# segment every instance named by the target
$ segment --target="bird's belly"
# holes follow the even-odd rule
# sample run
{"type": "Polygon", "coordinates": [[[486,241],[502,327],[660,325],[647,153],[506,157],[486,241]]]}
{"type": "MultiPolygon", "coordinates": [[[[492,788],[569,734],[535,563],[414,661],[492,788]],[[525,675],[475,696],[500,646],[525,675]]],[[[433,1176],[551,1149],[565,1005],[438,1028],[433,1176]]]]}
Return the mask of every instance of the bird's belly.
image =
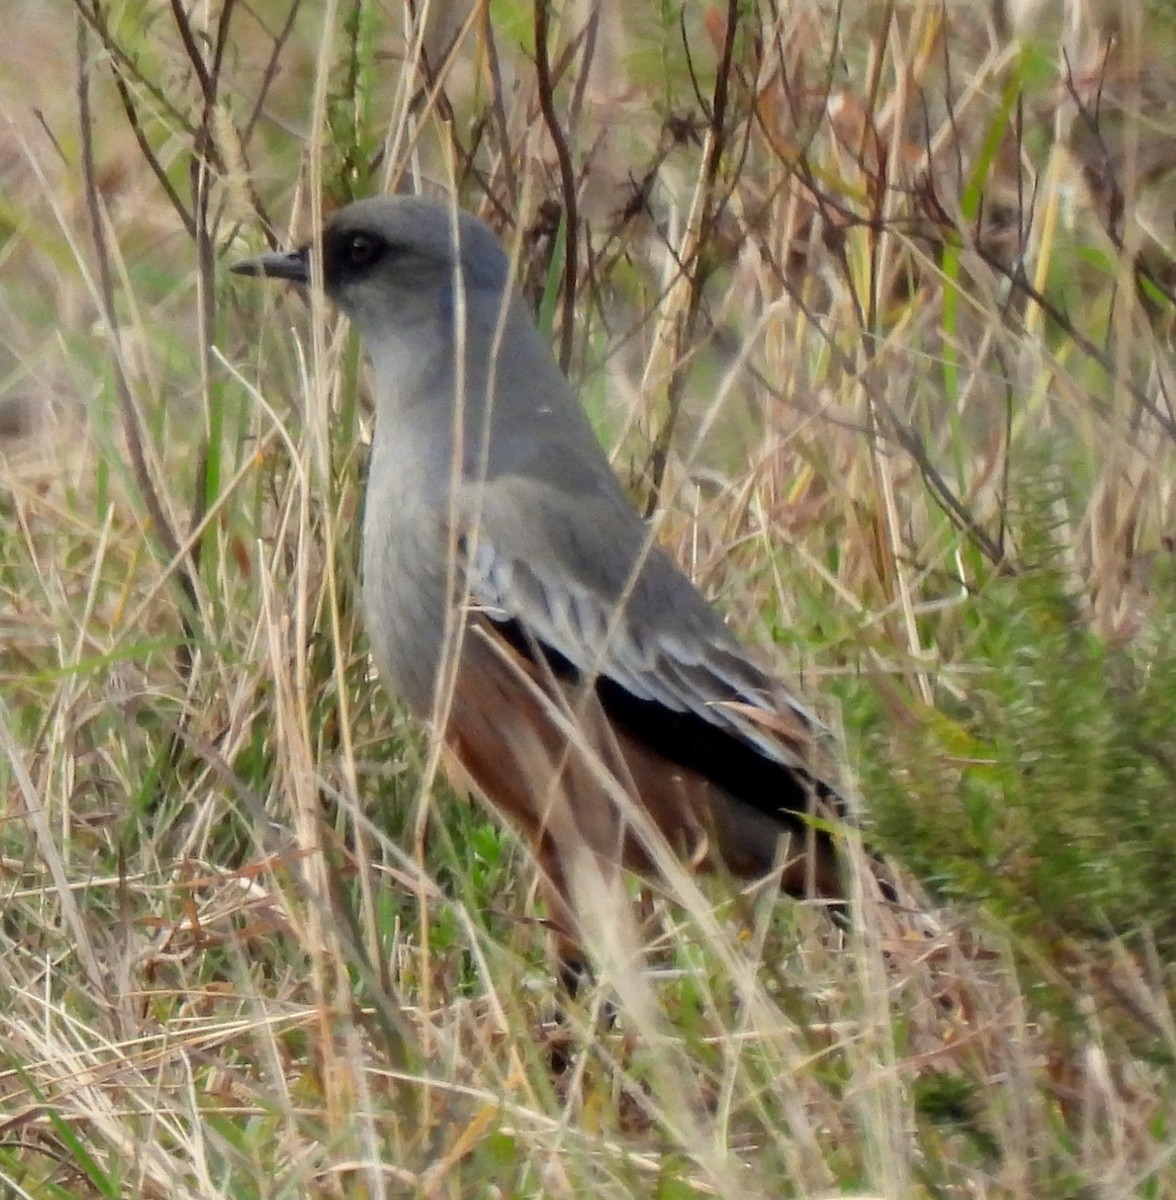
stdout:
{"type": "Polygon", "coordinates": [[[437,675],[453,607],[446,566],[444,542],[432,515],[390,512],[386,506],[380,512],[365,515],[362,573],[362,594],[365,626],[376,666],[383,684],[419,717],[428,717],[433,707],[437,675]]]}

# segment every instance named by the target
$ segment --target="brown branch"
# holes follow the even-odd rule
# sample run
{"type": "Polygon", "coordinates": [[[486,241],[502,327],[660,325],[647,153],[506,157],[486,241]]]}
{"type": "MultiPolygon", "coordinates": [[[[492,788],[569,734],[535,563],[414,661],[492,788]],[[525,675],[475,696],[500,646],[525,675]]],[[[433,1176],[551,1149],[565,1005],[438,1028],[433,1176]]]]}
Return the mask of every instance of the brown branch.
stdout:
{"type": "Polygon", "coordinates": [[[724,41],[710,106],[710,137],[703,169],[702,188],[703,197],[697,239],[688,262],[681,264],[690,285],[685,316],[679,325],[675,339],[675,361],[667,389],[668,415],[650,454],[651,492],[648,508],[652,510],[663,485],[674,435],[679,420],[688,368],[691,361],[703,288],[702,256],[726,199],[716,204],[717,183],[727,142],[726,125],[730,80],[739,12],[739,0],[728,0],[724,41]]]}
{"type": "MultiPolygon", "coordinates": [[[[94,0],[89,10],[78,0],[77,9],[85,24],[96,32],[108,56],[108,64],[120,104],[142,157],[166,195],[190,236],[195,232],[193,218],[168,176],[145,132],[127,79],[128,73],[139,85],[145,82],[132,61],[114,42],[110,35],[98,0],[94,0]]],[[[176,109],[169,105],[158,90],[151,90],[152,97],[185,129],[191,128],[176,109]]]]}
{"type": "Polygon", "coordinates": [[[126,372],[119,338],[114,283],[99,191],[93,140],[94,117],[91,104],[88,24],[79,18],[76,43],[78,64],[76,92],[77,96],[85,202],[95,254],[103,318],[113,350],[112,361],[114,386],[133,473],[155,535],[167,557],[176,562],[176,576],[184,602],[180,610],[184,639],[179,652],[181,672],[186,675],[191,665],[191,644],[194,639],[193,617],[198,608],[198,593],[190,562],[181,560],[180,543],[160,499],[144,452],[142,432],[126,372]]]}
{"type": "Polygon", "coordinates": [[[509,144],[509,129],[504,100],[504,87],[499,56],[490,16],[488,3],[480,6],[480,35],[485,53],[486,65],[491,81],[491,101],[493,116],[501,149],[500,159],[505,180],[508,199],[511,209],[517,211],[519,200],[519,188],[509,144]]]}
{"type": "Polygon", "coordinates": [[[575,175],[570,150],[560,126],[555,107],[553,79],[548,47],[548,12],[550,0],[534,0],[534,27],[538,98],[541,112],[556,154],[564,202],[565,230],[562,310],[559,357],[561,367],[567,372],[571,363],[576,324],[575,317],[578,247],[578,212],[575,175]]]}

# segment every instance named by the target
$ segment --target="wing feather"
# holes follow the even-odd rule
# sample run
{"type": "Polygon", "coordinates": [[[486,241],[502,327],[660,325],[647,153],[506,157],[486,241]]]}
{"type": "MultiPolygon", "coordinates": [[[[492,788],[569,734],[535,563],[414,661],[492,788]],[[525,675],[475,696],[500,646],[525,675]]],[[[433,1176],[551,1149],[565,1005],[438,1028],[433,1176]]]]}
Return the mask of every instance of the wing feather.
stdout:
{"type": "Polygon", "coordinates": [[[463,544],[470,601],[493,622],[513,625],[524,638],[583,677],[604,680],[636,700],[662,706],[671,713],[691,715],[732,736],[786,768],[811,773],[813,745],[825,730],[811,712],[753,662],[707,602],[660,547],[647,545],[647,529],[626,501],[617,504],[611,495],[585,498],[570,511],[568,497],[536,480],[513,477],[483,486],[475,545],[463,544]]]}

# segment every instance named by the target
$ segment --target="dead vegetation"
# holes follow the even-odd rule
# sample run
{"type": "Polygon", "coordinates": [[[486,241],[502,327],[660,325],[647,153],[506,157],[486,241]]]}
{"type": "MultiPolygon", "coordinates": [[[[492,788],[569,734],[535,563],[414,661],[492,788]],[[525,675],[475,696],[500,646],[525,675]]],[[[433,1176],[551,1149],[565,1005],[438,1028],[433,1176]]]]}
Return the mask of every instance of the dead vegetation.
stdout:
{"type": "Polygon", "coordinates": [[[1174,704],[1172,302],[1171,32],[1162,13],[1137,5],[793,5],[441,4],[9,0],[0,91],[0,784],[0,1178],[11,1195],[542,1195],[1173,1196],[1174,704]],[[812,911],[710,888],[650,902],[649,970],[602,981],[577,1015],[581,1052],[561,1079],[546,1070],[551,1005],[539,913],[509,839],[432,779],[430,752],[371,679],[355,605],[355,543],[368,415],[356,348],[318,303],[237,289],[224,264],[263,240],[286,244],[347,198],[395,186],[454,194],[493,223],[518,256],[518,276],[633,489],[697,581],[766,657],[829,699],[870,826],[928,896],[939,926],[926,940],[865,896],[849,936],[812,911]],[[612,1031],[597,1018],[614,991],[631,1001],[612,1031]]]}

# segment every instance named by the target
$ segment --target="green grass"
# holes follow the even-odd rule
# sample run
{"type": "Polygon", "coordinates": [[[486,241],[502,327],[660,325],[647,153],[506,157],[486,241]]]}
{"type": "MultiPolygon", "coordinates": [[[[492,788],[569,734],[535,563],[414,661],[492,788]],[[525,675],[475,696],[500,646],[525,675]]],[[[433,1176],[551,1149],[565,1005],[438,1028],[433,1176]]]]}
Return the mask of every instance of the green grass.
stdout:
{"type": "MultiPolygon", "coordinates": [[[[357,602],[358,533],[370,415],[357,344],[316,302],[234,281],[226,264],[263,244],[263,210],[283,244],[310,231],[313,210],[405,180],[457,194],[520,246],[520,280],[558,345],[566,213],[535,99],[532,5],[502,0],[442,67],[443,29],[426,42],[439,92],[412,65],[396,5],[302,11],[275,50],[286,6],[221,7],[188,42],[204,57],[196,70],[170,8],[26,3],[0,58],[4,199],[0,204],[0,403],[27,406],[35,431],[0,442],[0,1186],[13,1196],[910,1196],[1175,1197],[1174,1070],[1176,638],[1171,515],[1176,446],[1163,389],[1171,372],[1170,263],[1141,223],[1107,231],[1105,205],[1066,153],[1064,68],[1046,29],[997,45],[979,20],[898,3],[892,19],[805,3],[761,29],[742,5],[720,153],[706,156],[725,9],[663,4],[647,15],[602,9],[595,70],[585,74],[571,8],[554,31],[555,100],[583,186],[574,363],[590,411],[641,504],[673,395],[681,407],[661,501],[661,537],[764,660],[797,677],[838,733],[869,832],[931,917],[929,934],[866,895],[847,934],[812,909],[685,878],[642,900],[647,970],[610,967],[572,1010],[573,1069],[551,1076],[554,993],[526,853],[476,805],[429,773],[429,742],[372,677],[357,602]],[[191,216],[193,167],[206,148],[208,263],[158,182],[164,175],[191,216]],[[79,128],[73,19],[84,7],[109,38],[90,29],[89,127],[79,128]],[[722,214],[711,228],[690,226],[696,187],[722,214]],[[98,281],[104,255],[113,281],[109,311],[98,281]]],[[[1162,70],[1165,24],[1121,27],[1107,76],[1162,70]]],[[[1093,107],[1094,42],[1068,47],[1079,99],[1093,107]]],[[[1139,123],[1140,157],[1164,145],[1162,106],[1139,123]]]]}

